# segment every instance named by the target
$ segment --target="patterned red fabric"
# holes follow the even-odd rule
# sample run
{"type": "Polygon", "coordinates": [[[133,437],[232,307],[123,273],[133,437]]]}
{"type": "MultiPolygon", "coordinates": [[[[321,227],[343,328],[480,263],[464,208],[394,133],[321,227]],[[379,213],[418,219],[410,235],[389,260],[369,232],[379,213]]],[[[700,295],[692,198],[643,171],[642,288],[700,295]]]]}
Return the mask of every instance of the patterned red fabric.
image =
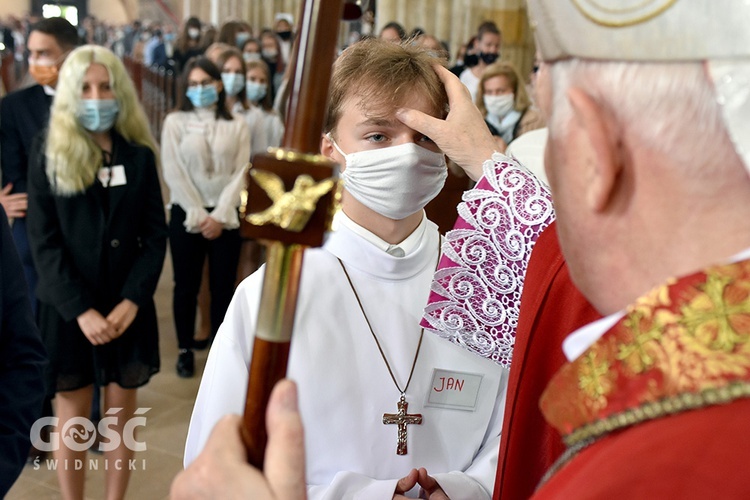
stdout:
{"type": "Polygon", "coordinates": [[[750,477],[745,470],[750,460],[750,433],[747,426],[750,421],[750,399],[740,399],[728,404],[704,408],[650,421],[607,436],[582,451],[547,482],[532,498],[536,500],[603,499],[629,500],[658,499],[702,500],[711,499],[750,499],[750,477]]]}
{"type": "Polygon", "coordinates": [[[717,389],[735,382],[750,382],[750,260],[730,265],[714,267],[656,288],[629,307],[624,317],[575,361],[564,366],[551,381],[540,402],[545,418],[565,436],[583,426],[646,404],[685,394],[696,394],[709,389],[717,389]]]}
{"type": "Polygon", "coordinates": [[[656,288],[631,306],[620,321],[574,362],[566,364],[552,379],[540,402],[546,419],[565,436],[569,443],[593,441],[566,464],[539,490],[536,498],[750,498],[750,479],[743,467],[750,462],[750,433],[746,431],[750,416],[750,260],[734,264],[714,267],[656,288]]]}

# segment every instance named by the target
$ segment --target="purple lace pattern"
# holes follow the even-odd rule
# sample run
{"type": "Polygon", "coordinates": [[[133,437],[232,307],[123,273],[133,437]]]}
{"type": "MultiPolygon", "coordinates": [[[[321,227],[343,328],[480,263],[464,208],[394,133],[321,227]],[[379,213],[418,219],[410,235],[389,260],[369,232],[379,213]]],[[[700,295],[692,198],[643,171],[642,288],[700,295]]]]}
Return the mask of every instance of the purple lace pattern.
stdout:
{"type": "Polygon", "coordinates": [[[475,188],[465,193],[458,209],[459,217],[453,230],[447,233],[443,245],[443,256],[434,277],[429,301],[422,321],[424,328],[509,369],[512,356],[525,274],[533,246],[538,236],[554,219],[555,215],[548,188],[529,171],[510,158],[497,153],[483,165],[484,175],[475,188]]]}

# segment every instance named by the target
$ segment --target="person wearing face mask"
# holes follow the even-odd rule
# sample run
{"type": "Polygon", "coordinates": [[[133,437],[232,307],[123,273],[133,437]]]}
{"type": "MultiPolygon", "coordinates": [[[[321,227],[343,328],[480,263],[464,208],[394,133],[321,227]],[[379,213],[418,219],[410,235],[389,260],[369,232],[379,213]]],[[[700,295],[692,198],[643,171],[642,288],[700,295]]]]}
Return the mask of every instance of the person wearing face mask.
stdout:
{"type": "Polygon", "coordinates": [[[175,71],[179,74],[189,59],[203,54],[205,48],[201,44],[202,25],[200,20],[196,17],[189,17],[186,21],[174,45],[173,52],[173,57],[175,65],[175,71]]]}
{"type": "Polygon", "coordinates": [[[545,127],[544,122],[539,113],[534,111],[518,72],[510,62],[497,62],[487,67],[479,81],[478,92],[475,99],[475,103],[484,117],[492,134],[500,139],[498,149],[502,152],[508,144],[522,134],[526,132],[545,127]]]}
{"type": "Polygon", "coordinates": [[[473,52],[467,54],[464,58],[465,69],[460,73],[459,78],[469,90],[473,101],[477,95],[479,80],[487,67],[498,59],[501,43],[501,34],[494,22],[486,21],[479,26],[473,52]]]}
{"type": "MultiPolygon", "coordinates": [[[[268,147],[280,147],[284,130],[284,126],[277,114],[270,109],[271,104],[266,98],[269,82],[267,64],[259,59],[246,65],[237,49],[231,48],[218,55],[217,64],[222,69],[222,82],[227,93],[226,106],[229,111],[245,120],[249,128],[251,154],[267,151],[268,147]]],[[[246,239],[242,241],[241,256],[237,276],[238,282],[256,271],[264,258],[262,245],[253,240],[246,239]]],[[[202,321],[200,331],[196,336],[196,346],[202,346],[210,336],[210,321],[205,328],[202,321]]],[[[204,318],[204,307],[200,304],[201,297],[199,297],[200,316],[204,318]]]]}
{"type": "Polygon", "coordinates": [[[226,94],[225,105],[230,112],[236,114],[241,114],[249,108],[245,94],[245,80],[246,66],[241,54],[237,49],[231,47],[221,51],[216,58],[216,65],[221,71],[221,79],[226,94]]]}
{"type": "MultiPolygon", "coordinates": [[[[166,253],[167,231],[157,165],[157,147],[134,87],[120,59],[106,48],[87,44],[72,51],[62,66],[47,133],[39,136],[29,166],[29,203],[28,230],[33,257],[39,271],[38,296],[40,302],[39,324],[50,358],[47,382],[56,393],[57,433],[90,414],[94,383],[103,388],[105,413],[118,415],[107,425],[119,436],[127,435],[127,424],[137,412],[137,388],[145,385],[160,367],[156,311],[153,298],[166,253]]],[[[62,498],[84,498],[85,467],[57,467],[62,498]]],[[[106,498],[123,498],[128,484],[128,467],[109,467],[105,474],[106,498]]],[[[54,456],[60,464],[86,462],[86,450],[61,439],[54,456]]],[[[128,463],[134,453],[125,442],[97,446],[109,463],[128,463]]]]}
{"type": "Polygon", "coordinates": [[[248,108],[244,113],[244,117],[250,129],[252,141],[252,154],[265,152],[271,147],[280,147],[285,128],[284,124],[277,112],[273,108],[273,104],[271,100],[271,85],[268,67],[263,61],[250,61],[246,66],[245,95],[247,99],[248,108]]]}
{"type": "Polygon", "coordinates": [[[272,86],[272,100],[275,99],[276,93],[278,92],[283,80],[286,67],[286,60],[282,54],[281,45],[278,37],[272,30],[264,30],[260,36],[262,59],[266,61],[270,69],[272,86]]]}
{"type": "Polygon", "coordinates": [[[250,25],[243,21],[235,20],[224,22],[220,27],[216,41],[240,49],[247,40],[251,38],[251,29],[250,25]]]}
{"type": "Polygon", "coordinates": [[[243,59],[247,64],[253,61],[257,61],[261,60],[261,44],[259,40],[255,38],[250,38],[244,42],[241,48],[243,59]]]}
{"type": "Polygon", "coordinates": [[[179,98],[177,110],[167,115],[163,125],[161,142],[165,181],[170,189],[170,245],[174,278],[173,309],[179,349],[176,371],[180,377],[192,377],[194,373],[193,335],[195,330],[196,304],[204,262],[207,256],[209,265],[211,303],[210,310],[212,334],[216,332],[233,293],[240,248],[238,209],[246,165],[250,158],[250,138],[247,124],[239,117],[233,116],[226,106],[227,93],[220,70],[207,58],[199,57],[188,61],[181,78],[181,83],[186,92],[179,98]]]}
{"type": "Polygon", "coordinates": [[[289,61],[294,36],[293,27],[293,16],[288,13],[277,13],[275,16],[275,20],[274,31],[279,40],[280,50],[281,55],[284,61],[289,61]]]}
{"type": "MultiPolygon", "coordinates": [[[[265,64],[267,68],[265,72],[268,75],[267,78],[270,83],[268,91],[269,98],[272,104],[276,95],[276,91],[271,76],[276,74],[277,65],[278,61],[274,62],[273,63],[267,60],[263,54],[263,47],[260,39],[251,38],[245,42],[242,48],[242,53],[244,61],[247,64],[257,61],[261,61],[265,64]]],[[[272,53],[273,49],[267,48],[267,53],[272,53]]],[[[267,43],[268,46],[272,41],[268,40],[267,43]]]]}
{"type": "Polygon", "coordinates": [[[37,303],[34,296],[37,278],[28,243],[26,226],[27,202],[27,174],[33,139],[47,125],[50,109],[57,84],[59,70],[69,52],[78,45],[79,40],[76,28],[63,18],[48,18],[40,21],[32,26],[27,45],[29,53],[29,72],[38,84],[8,94],[0,102],[0,160],[3,188],[0,199],[9,218],[14,220],[12,231],[23,264],[26,277],[32,296],[32,308],[36,312],[37,303]]]}
{"type": "MultiPolygon", "coordinates": [[[[306,435],[308,498],[388,498],[417,493],[420,488],[455,498],[489,499],[493,484],[500,432],[505,373],[501,367],[435,335],[425,334],[418,324],[430,291],[430,283],[441,254],[441,237],[435,224],[426,218],[423,207],[439,193],[447,176],[445,158],[429,138],[404,125],[396,117],[396,110],[408,104],[440,119],[447,113],[447,97],[432,67],[435,59],[420,47],[371,39],[349,46],[335,63],[321,153],[340,164],[344,188],[340,210],[323,248],[306,250],[287,375],[300,384],[300,409],[311,432],[306,435]],[[388,422],[399,406],[416,420],[402,433],[388,422]]],[[[264,267],[240,284],[211,349],[188,432],[185,457],[186,466],[198,455],[215,423],[225,414],[242,412],[264,267]]]]}
{"type": "MultiPolygon", "coordinates": [[[[32,26],[27,42],[29,57],[29,72],[37,84],[11,93],[0,100],[0,162],[3,188],[0,192],[0,200],[9,218],[13,220],[12,229],[13,239],[22,262],[23,270],[29,289],[33,315],[37,315],[38,302],[36,297],[37,279],[38,274],[32,256],[28,238],[26,217],[28,204],[27,194],[28,162],[33,150],[33,141],[37,134],[46,127],[57,83],[59,70],[69,52],[80,44],[76,28],[63,18],[50,18],[41,20],[32,26]]],[[[45,400],[43,416],[51,416],[53,412],[51,401],[54,391],[50,390],[45,400]]],[[[30,457],[42,456],[46,454],[32,446],[30,457]]]]}

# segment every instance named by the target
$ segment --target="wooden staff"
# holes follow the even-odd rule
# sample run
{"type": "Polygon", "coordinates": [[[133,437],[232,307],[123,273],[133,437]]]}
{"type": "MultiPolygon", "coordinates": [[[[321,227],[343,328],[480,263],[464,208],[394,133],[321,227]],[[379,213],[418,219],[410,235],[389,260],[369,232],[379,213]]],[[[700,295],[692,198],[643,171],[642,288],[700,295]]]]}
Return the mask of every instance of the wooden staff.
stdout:
{"type": "Polygon", "coordinates": [[[265,413],[271,390],[277,381],[285,377],[293,325],[304,248],[322,245],[324,232],[330,227],[334,201],[337,196],[336,165],[318,154],[324,122],[329,84],[344,0],[304,0],[301,7],[300,27],[290,81],[291,89],[283,147],[253,157],[241,208],[243,237],[261,240],[267,247],[267,260],[250,369],[242,431],[242,435],[251,465],[262,468],[266,442],[265,413]]]}

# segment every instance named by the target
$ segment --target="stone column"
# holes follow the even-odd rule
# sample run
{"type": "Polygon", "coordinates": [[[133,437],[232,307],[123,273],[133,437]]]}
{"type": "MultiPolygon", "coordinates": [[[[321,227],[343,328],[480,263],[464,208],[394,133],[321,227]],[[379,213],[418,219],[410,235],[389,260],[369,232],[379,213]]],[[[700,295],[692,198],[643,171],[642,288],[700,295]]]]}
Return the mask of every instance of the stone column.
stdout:
{"type": "Polygon", "coordinates": [[[220,0],[210,0],[209,22],[218,28],[220,24],[219,12],[220,6],[220,0]]]}
{"type": "MultiPolygon", "coordinates": [[[[377,0],[377,16],[375,22],[375,26],[373,35],[377,36],[380,32],[386,23],[399,19],[397,16],[397,5],[400,3],[404,3],[397,0],[377,0]]],[[[401,18],[401,22],[404,22],[403,18],[401,18]]]]}
{"type": "MultiPolygon", "coordinates": [[[[434,6],[435,20],[434,35],[442,41],[450,41],[451,37],[451,6],[450,2],[442,1],[436,1],[434,6]]],[[[449,47],[452,55],[454,54],[458,46],[456,43],[449,43],[449,47]]]]}

